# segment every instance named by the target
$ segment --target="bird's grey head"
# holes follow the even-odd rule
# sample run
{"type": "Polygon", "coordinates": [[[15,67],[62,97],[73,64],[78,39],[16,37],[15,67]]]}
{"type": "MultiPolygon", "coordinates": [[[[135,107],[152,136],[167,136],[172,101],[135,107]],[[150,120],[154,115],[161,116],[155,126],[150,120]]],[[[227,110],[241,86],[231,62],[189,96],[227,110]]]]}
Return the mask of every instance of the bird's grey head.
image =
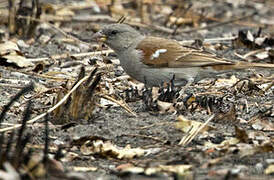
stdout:
{"type": "Polygon", "coordinates": [[[136,43],[140,41],[137,40],[140,39],[142,37],[140,33],[136,30],[130,26],[125,24],[111,24],[106,26],[105,26],[98,32],[94,35],[97,39],[98,40],[103,42],[106,44],[115,51],[118,52],[124,51],[125,50],[131,47],[136,46],[136,43]]]}

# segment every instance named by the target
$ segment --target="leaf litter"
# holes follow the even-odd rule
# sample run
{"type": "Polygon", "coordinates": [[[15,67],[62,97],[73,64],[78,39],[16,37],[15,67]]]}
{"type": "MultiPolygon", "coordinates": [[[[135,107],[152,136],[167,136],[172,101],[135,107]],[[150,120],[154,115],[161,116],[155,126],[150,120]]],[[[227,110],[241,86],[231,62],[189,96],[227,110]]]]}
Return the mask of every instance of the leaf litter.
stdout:
{"type": "MultiPolygon", "coordinates": [[[[64,156],[51,160],[53,169],[63,173],[65,169],[71,172],[82,172],[76,176],[85,179],[104,178],[121,178],[156,177],[166,179],[180,178],[197,179],[261,178],[268,179],[273,177],[273,110],[273,70],[264,70],[229,73],[214,79],[206,79],[190,86],[181,96],[179,89],[173,87],[172,82],[165,82],[162,87],[151,89],[125,75],[113,51],[104,46],[100,47],[95,43],[90,42],[89,37],[103,25],[116,21],[123,15],[127,15],[125,22],[139,28],[143,33],[177,39],[183,43],[188,42],[192,46],[208,48],[215,53],[230,59],[266,63],[273,63],[273,36],[265,24],[271,24],[271,5],[271,1],[261,2],[231,2],[199,1],[191,3],[172,1],[113,1],[95,1],[78,1],[69,1],[67,5],[60,2],[41,4],[15,4],[17,11],[10,11],[9,27],[1,23],[1,46],[0,50],[1,66],[0,70],[1,84],[1,112],[9,110],[1,127],[1,133],[22,127],[18,122],[21,118],[20,114],[30,99],[34,103],[30,116],[36,116],[27,123],[29,131],[33,136],[28,143],[34,145],[45,144],[40,118],[50,114],[49,138],[54,139],[49,148],[53,154],[58,154],[57,148],[61,148],[64,156]],[[16,93],[31,81],[35,82],[35,89],[18,99],[14,106],[5,106],[16,93]],[[99,71],[90,79],[85,74],[91,73],[96,67],[99,71]],[[22,14],[23,7],[28,7],[33,10],[22,14]],[[80,138],[77,144],[73,144],[75,138],[80,138]],[[256,16],[258,11],[266,16],[256,16]],[[175,126],[180,122],[180,130],[175,126]],[[209,11],[209,7],[215,10],[209,11]],[[81,70],[85,66],[85,71],[81,70]]],[[[15,170],[10,160],[6,159],[4,164],[1,164],[1,176],[15,175],[22,173],[15,170]]],[[[44,175],[47,169],[42,166],[40,177],[44,175]]],[[[61,173],[64,177],[69,178],[68,174],[61,173]]]]}

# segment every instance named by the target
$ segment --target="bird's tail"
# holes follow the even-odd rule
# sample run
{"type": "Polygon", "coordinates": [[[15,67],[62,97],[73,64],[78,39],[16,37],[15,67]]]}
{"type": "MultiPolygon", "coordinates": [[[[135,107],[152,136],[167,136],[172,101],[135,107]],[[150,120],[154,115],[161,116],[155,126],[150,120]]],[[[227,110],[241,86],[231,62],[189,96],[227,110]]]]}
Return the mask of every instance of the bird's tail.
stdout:
{"type": "Polygon", "coordinates": [[[228,64],[222,65],[217,65],[212,66],[213,69],[218,70],[228,70],[237,69],[241,70],[239,69],[257,68],[274,68],[274,64],[264,63],[257,63],[241,62],[237,62],[237,63],[229,65],[228,64]]]}

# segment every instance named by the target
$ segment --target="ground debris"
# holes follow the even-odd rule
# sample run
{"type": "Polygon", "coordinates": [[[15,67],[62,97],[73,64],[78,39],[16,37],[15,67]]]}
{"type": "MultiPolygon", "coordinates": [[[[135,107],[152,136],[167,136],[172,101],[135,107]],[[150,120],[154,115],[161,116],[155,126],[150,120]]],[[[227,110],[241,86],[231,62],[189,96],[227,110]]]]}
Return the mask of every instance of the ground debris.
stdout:
{"type": "Polygon", "coordinates": [[[159,88],[151,88],[135,80],[125,73],[116,54],[106,46],[95,42],[91,38],[93,34],[107,24],[116,22],[129,24],[138,29],[142,34],[175,39],[182,45],[200,49],[235,62],[254,62],[263,64],[268,67],[273,66],[274,58],[272,25],[274,14],[272,1],[209,1],[152,0],[74,1],[22,1],[1,1],[0,44],[6,47],[0,48],[0,109],[1,113],[0,146],[0,174],[14,179],[24,177],[35,179],[49,175],[48,179],[192,179],[273,179],[273,163],[274,81],[273,70],[269,68],[228,72],[204,79],[187,87],[174,87],[173,82],[163,82],[159,88]],[[184,121],[180,122],[180,129],[175,128],[179,117],[184,121]],[[34,85],[28,88],[23,88],[30,83],[34,85]],[[23,135],[19,135],[24,126],[23,135]]]}

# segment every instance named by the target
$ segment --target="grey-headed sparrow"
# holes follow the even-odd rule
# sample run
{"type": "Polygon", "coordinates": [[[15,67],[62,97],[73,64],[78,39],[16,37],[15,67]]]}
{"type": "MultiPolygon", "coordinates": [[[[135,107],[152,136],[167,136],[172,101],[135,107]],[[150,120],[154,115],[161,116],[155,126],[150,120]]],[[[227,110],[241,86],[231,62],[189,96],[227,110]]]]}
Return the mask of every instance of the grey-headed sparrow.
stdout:
{"type": "Polygon", "coordinates": [[[239,62],[235,62],[220,58],[213,54],[202,50],[183,46],[174,40],[157,37],[145,36],[130,26],[125,24],[111,24],[104,27],[93,36],[95,40],[103,42],[115,51],[125,72],[133,78],[150,86],[158,86],[165,82],[170,82],[170,80],[174,78],[174,84],[177,86],[183,86],[190,83],[199,81],[204,78],[215,77],[219,74],[227,71],[251,68],[274,68],[274,64],[239,62]]]}

